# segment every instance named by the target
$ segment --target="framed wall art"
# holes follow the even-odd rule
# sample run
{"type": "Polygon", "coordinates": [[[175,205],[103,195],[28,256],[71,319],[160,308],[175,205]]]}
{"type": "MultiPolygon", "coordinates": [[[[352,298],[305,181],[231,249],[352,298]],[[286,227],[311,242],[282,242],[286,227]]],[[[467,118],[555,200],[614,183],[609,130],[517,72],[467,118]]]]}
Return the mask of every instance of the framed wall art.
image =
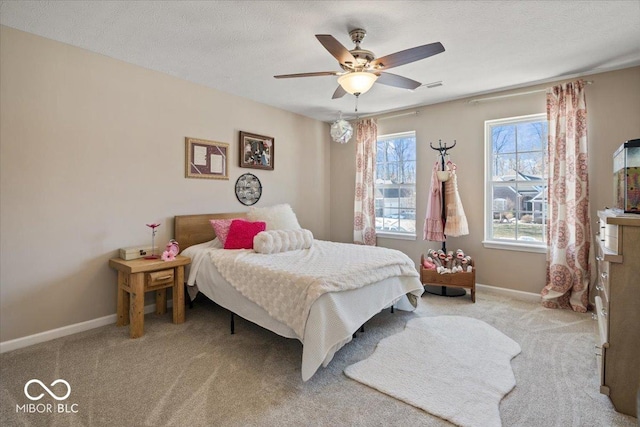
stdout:
{"type": "Polygon", "coordinates": [[[240,151],[239,155],[240,161],[240,167],[270,170],[274,169],[275,142],[274,138],[240,131],[239,141],[240,151]]]}
{"type": "Polygon", "coordinates": [[[185,140],[186,153],[185,154],[185,178],[191,178],[220,179],[229,180],[228,169],[229,144],[187,137],[185,140]]]}

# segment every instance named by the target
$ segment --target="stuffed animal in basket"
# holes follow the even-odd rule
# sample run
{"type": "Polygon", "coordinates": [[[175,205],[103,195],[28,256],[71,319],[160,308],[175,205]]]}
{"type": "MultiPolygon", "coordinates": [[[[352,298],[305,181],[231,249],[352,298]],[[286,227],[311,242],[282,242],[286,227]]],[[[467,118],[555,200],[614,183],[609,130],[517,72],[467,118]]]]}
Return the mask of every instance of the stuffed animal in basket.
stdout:
{"type": "Polygon", "coordinates": [[[455,273],[464,271],[463,264],[462,266],[462,261],[465,257],[465,256],[464,252],[460,249],[456,249],[455,255],[453,261],[452,273],[455,273]]]}
{"type": "Polygon", "coordinates": [[[448,251],[446,255],[446,264],[447,268],[451,269],[453,266],[454,253],[452,251],[448,251]]]}
{"type": "Polygon", "coordinates": [[[451,269],[452,273],[456,273],[464,271],[463,270],[461,262],[461,260],[456,257],[454,257],[453,260],[453,265],[451,269]]]}
{"type": "Polygon", "coordinates": [[[451,270],[453,258],[453,254],[450,250],[447,254],[442,250],[437,250],[437,256],[441,266],[440,268],[437,268],[438,273],[442,274],[446,274],[451,273],[451,270]]]}
{"type": "Polygon", "coordinates": [[[472,262],[472,258],[469,256],[465,256],[465,258],[461,260],[463,271],[470,272],[474,271],[473,270],[472,262]]]}
{"type": "Polygon", "coordinates": [[[447,268],[447,254],[442,250],[438,250],[437,254],[440,262],[441,263],[441,267],[436,271],[441,274],[445,274],[450,272],[450,269],[447,268]]]}
{"type": "Polygon", "coordinates": [[[442,273],[445,268],[442,262],[446,261],[446,256],[442,250],[437,250],[429,249],[427,252],[427,258],[430,262],[434,264],[436,272],[442,273]]]}
{"type": "Polygon", "coordinates": [[[436,265],[433,261],[431,257],[427,256],[428,257],[423,257],[423,266],[425,269],[434,270],[436,269],[436,265]]]}
{"type": "Polygon", "coordinates": [[[442,267],[438,254],[435,250],[431,249],[430,248],[427,252],[427,256],[426,260],[427,260],[432,264],[434,265],[434,269],[438,272],[438,269],[442,267]]]}
{"type": "Polygon", "coordinates": [[[472,272],[473,268],[472,257],[465,255],[464,250],[458,249],[454,252],[450,251],[446,253],[442,250],[437,250],[429,249],[426,256],[423,261],[423,266],[427,269],[435,269],[438,273],[443,274],[462,272],[472,272]]]}

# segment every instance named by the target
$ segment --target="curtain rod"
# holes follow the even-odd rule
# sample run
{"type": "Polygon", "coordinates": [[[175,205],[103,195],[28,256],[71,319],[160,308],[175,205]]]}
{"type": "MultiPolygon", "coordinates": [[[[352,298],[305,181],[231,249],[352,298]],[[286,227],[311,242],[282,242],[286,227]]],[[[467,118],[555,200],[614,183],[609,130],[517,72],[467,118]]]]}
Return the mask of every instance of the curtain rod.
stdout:
{"type": "MultiPolygon", "coordinates": [[[[523,92],[494,96],[492,97],[478,98],[467,101],[469,104],[473,103],[477,103],[501,99],[525,95],[533,94],[537,93],[546,92],[547,88],[523,92]]],[[[593,84],[593,81],[584,81],[585,84],[589,85],[593,84]]]]}

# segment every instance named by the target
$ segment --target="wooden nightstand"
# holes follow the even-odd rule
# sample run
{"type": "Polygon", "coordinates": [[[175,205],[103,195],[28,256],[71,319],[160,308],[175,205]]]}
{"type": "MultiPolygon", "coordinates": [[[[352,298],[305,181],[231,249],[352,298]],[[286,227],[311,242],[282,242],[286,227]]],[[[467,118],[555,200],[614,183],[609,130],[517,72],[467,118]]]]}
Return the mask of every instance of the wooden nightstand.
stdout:
{"type": "Polygon", "coordinates": [[[144,292],[156,291],[156,314],[166,314],[167,308],[166,288],[173,288],[173,323],[183,323],[185,319],[184,304],[184,267],[192,262],[190,258],[178,255],[175,260],[166,262],[159,259],[149,260],[142,258],[128,261],[118,258],[109,259],[109,265],[118,271],[117,318],[117,326],[130,325],[130,338],[138,338],[144,334],[144,292]]]}

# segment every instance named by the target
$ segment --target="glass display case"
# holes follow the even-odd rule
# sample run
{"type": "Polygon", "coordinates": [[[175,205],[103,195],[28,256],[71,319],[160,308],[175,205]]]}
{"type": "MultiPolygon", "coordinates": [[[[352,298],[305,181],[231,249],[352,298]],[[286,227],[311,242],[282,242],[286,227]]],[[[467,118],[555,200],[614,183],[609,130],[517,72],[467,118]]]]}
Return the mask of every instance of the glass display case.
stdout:
{"type": "Polygon", "coordinates": [[[622,212],[640,214],[640,139],[634,139],[623,143],[616,151],[613,156],[614,192],[614,209],[622,212]]]}

